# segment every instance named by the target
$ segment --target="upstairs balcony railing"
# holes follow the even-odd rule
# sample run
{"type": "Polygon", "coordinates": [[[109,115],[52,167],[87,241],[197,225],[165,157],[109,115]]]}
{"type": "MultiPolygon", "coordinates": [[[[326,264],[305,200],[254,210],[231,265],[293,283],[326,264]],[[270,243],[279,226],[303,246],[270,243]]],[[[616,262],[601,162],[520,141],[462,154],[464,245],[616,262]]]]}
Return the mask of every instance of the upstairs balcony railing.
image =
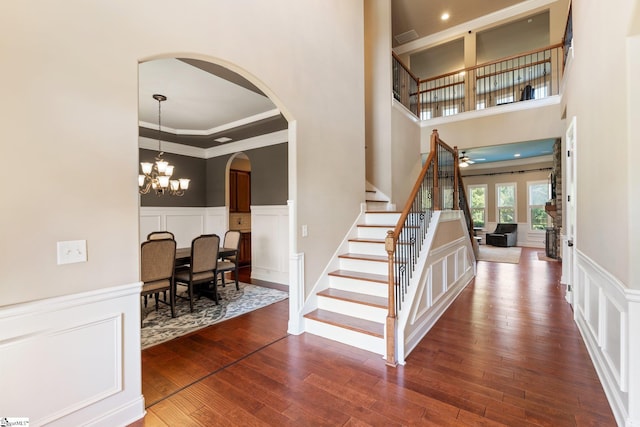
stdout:
{"type": "Polygon", "coordinates": [[[395,99],[411,111],[415,115],[419,118],[418,101],[418,95],[419,79],[406,67],[398,56],[394,53],[392,53],[393,87],[393,95],[395,99]]]}
{"type": "Polygon", "coordinates": [[[565,42],[531,51],[426,79],[417,79],[394,53],[393,58],[393,94],[395,99],[401,103],[422,120],[453,115],[468,111],[479,110],[526,100],[546,98],[558,94],[563,71],[565,42]]]}

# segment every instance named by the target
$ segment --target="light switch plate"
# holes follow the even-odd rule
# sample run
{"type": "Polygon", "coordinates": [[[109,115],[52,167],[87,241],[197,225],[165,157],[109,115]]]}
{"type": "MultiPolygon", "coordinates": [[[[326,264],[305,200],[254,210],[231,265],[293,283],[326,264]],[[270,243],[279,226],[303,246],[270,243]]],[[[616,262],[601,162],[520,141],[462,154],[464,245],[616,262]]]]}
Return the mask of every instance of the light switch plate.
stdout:
{"type": "Polygon", "coordinates": [[[87,260],[86,240],[76,240],[74,241],[65,241],[57,242],[57,265],[84,262],[88,261],[87,260]]]}

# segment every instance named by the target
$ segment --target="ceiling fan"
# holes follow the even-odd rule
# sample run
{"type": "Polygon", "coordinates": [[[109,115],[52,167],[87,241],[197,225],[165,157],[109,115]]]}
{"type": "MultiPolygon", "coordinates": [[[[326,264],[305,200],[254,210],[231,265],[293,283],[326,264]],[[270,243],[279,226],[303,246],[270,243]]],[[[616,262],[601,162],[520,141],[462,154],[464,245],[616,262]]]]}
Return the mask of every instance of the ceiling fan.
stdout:
{"type": "Polygon", "coordinates": [[[462,151],[461,155],[459,158],[459,167],[467,167],[470,165],[476,163],[472,160],[467,156],[466,157],[465,151],[462,151]]]}

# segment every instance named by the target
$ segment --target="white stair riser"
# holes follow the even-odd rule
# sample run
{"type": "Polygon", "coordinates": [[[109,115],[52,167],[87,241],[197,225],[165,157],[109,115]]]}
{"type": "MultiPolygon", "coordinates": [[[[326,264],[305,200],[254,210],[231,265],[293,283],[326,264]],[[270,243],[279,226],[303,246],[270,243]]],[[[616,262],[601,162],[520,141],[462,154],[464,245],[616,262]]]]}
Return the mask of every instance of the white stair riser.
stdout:
{"type": "Polygon", "coordinates": [[[388,286],[385,284],[354,279],[344,277],[330,276],[330,287],[336,289],[360,293],[370,295],[384,297],[388,297],[388,286]]]}
{"type": "Polygon", "coordinates": [[[354,302],[346,301],[319,295],[318,298],[318,308],[321,309],[334,312],[345,315],[359,318],[379,323],[383,325],[385,324],[388,311],[386,308],[374,307],[354,302]]]}
{"type": "Polygon", "coordinates": [[[385,344],[384,339],[357,332],[343,328],[310,319],[305,319],[305,331],[309,333],[323,337],[372,352],[381,355],[385,356],[385,344]]]}
{"type": "Polygon", "coordinates": [[[383,225],[396,224],[401,214],[394,212],[387,213],[365,213],[365,224],[370,225],[383,225]]]}
{"type": "Polygon", "coordinates": [[[385,239],[389,230],[393,230],[395,226],[389,226],[388,228],[384,227],[372,227],[360,226],[357,230],[357,234],[359,238],[366,239],[385,239]]]}
{"type": "Polygon", "coordinates": [[[346,258],[341,257],[339,260],[341,270],[353,271],[374,274],[384,275],[388,273],[388,263],[384,262],[373,261],[356,259],[346,258]]]}
{"type": "Polygon", "coordinates": [[[383,256],[387,256],[385,249],[384,243],[379,243],[359,242],[349,241],[349,252],[354,253],[372,255],[383,256]]]}
{"type": "Polygon", "coordinates": [[[366,206],[367,211],[388,211],[393,210],[390,208],[390,204],[386,201],[367,200],[366,204],[367,208],[366,206]]]}

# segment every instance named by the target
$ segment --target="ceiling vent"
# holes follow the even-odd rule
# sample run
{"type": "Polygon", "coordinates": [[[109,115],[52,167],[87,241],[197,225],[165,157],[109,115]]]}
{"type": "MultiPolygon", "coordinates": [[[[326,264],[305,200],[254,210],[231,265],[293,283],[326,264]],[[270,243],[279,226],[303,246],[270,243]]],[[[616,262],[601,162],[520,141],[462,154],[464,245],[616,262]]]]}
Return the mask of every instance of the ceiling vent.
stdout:
{"type": "Polygon", "coordinates": [[[403,44],[416,39],[418,38],[418,33],[413,29],[410,30],[405,32],[397,35],[394,37],[396,41],[400,44],[403,44]]]}

